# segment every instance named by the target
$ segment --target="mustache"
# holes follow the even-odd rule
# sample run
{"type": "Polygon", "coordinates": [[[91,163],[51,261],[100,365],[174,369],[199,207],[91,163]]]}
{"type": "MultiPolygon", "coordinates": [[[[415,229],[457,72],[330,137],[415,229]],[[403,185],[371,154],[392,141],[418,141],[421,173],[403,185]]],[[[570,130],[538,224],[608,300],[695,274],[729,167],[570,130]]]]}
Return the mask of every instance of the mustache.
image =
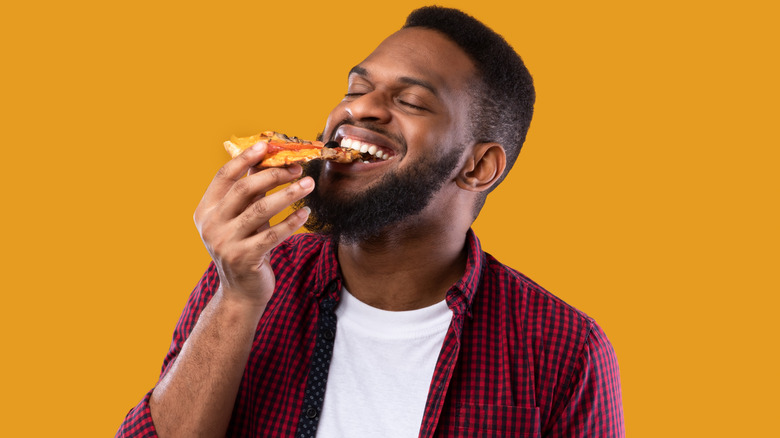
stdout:
{"type": "MultiPolygon", "coordinates": [[[[356,121],[350,118],[348,118],[339,122],[331,131],[328,141],[334,141],[336,133],[341,126],[347,125],[375,132],[384,136],[402,147],[404,153],[407,149],[407,143],[403,137],[389,131],[380,125],[372,122],[356,121]]],[[[318,140],[322,141],[323,133],[318,133],[318,140]]]]}

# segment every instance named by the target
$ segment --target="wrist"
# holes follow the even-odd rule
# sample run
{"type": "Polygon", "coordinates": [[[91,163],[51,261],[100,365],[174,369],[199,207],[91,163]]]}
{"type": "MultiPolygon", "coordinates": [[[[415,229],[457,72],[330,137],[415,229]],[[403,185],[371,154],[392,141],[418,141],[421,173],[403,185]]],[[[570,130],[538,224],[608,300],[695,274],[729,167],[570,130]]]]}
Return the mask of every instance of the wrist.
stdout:
{"type": "Polygon", "coordinates": [[[268,300],[259,300],[253,297],[250,297],[245,294],[233,292],[226,288],[225,289],[221,284],[212,301],[216,301],[215,303],[223,317],[235,324],[240,324],[244,322],[256,325],[265,310],[268,300]]]}

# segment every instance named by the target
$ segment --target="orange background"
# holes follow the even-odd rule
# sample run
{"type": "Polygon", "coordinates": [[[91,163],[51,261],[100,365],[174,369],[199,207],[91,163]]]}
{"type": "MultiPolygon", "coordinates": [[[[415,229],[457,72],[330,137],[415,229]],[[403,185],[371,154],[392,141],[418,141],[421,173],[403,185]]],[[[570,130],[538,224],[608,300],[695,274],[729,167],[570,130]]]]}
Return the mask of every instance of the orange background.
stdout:
{"type": "MultiPolygon", "coordinates": [[[[528,141],[510,178],[491,197],[475,227],[486,249],[594,318],[608,331],[621,365],[626,426],[630,437],[760,436],[776,429],[778,321],[778,120],[777,15],[770,1],[537,1],[505,2],[442,1],[468,11],[504,35],[523,56],[537,84],[538,102],[528,141]]],[[[221,140],[270,128],[299,136],[313,136],[344,91],[347,71],[399,26],[417,1],[395,1],[393,5],[364,2],[232,2],[217,7],[204,2],[105,2],[78,0],[4,5],[0,17],[2,53],[2,302],[0,316],[3,355],[1,423],[6,436],[112,436],[125,414],[154,383],[180,309],[209,260],[190,218],[213,173],[226,159],[221,140]]]]}

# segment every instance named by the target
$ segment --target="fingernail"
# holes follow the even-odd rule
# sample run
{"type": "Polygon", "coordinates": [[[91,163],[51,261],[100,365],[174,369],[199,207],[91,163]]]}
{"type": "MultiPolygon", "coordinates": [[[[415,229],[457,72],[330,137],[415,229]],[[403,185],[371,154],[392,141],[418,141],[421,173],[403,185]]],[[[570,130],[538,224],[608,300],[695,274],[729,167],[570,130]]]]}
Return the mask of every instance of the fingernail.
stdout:
{"type": "Polygon", "coordinates": [[[300,209],[303,210],[304,210],[308,216],[311,212],[311,209],[307,206],[305,206],[300,209]]]}
{"type": "Polygon", "coordinates": [[[251,147],[251,149],[258,151],[265,147],[265,143],[261,142],[258,142],[251,147]]]}
{"type": "Polygon", "coordinates": [[[313,186],[313,180],[310,178],[304,178],[299,181],[300,186],[307,189],[313,186]]]}

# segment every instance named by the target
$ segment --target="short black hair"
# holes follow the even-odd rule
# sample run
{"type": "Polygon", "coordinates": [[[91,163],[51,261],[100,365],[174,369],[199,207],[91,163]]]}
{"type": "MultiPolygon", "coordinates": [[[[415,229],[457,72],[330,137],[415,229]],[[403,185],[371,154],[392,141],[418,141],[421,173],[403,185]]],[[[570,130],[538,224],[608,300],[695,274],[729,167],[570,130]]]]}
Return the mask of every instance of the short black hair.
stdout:
{"type": "MultiPolygon", "coordinates": [[[[531,121],[535,99],[535,91],[532,78],[520,57],[504,38],[476,19],[460,10],[435,6],[427,6],[415,10],[408,16],[403,28],[418,27],[427,28],[440,32],[458,45],[474,62],[481,82],[470,90],[475,101],[475,106],[470,113],[472,134],[477,142],[497,142],[503,145],[507,154],[507,164],[505,172],[490,190],[496,187],[504,178],[513,165],[525,140],[531,121]]],[[[477,209],[479,210],[484,202],[484,197],[477,209]]]]}

